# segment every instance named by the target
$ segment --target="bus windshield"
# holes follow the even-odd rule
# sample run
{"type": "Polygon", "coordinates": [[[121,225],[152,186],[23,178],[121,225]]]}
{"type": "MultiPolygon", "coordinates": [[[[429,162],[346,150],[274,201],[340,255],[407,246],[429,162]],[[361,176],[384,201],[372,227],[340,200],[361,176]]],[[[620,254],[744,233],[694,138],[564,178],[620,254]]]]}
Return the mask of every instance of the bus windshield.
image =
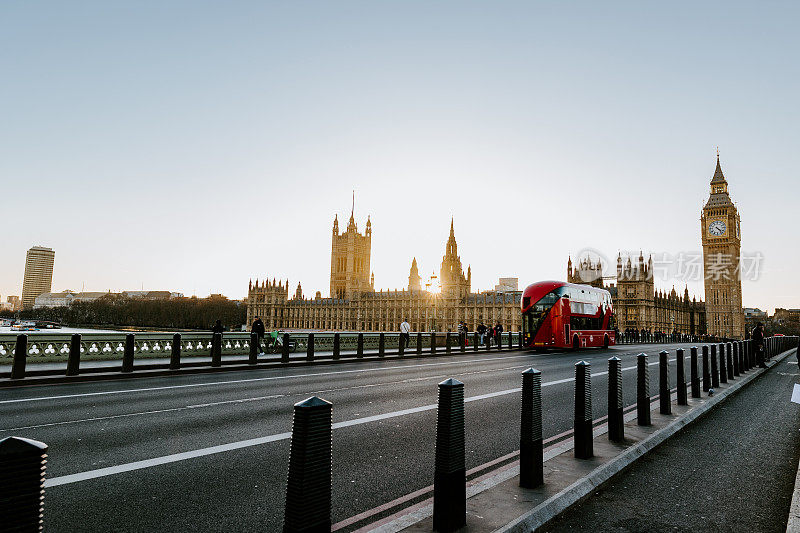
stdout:
{"type": "Polygon", "coordinates": [[[543,322],[548,315],[550,310],[561,296],[561,289],[548,293],[532,306],[526,314],[525,319],[528,322],[525,324],[527,332],[534,338],[543,322]]]}

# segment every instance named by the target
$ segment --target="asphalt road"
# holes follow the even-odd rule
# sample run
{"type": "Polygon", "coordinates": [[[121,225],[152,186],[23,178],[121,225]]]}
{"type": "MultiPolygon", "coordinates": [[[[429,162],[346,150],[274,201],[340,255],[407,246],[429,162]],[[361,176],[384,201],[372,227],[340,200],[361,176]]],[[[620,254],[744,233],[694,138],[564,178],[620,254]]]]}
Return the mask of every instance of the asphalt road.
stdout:
{"type": "MultiPolygon", "coordinates": [[[[685,348],[688,374],[688,345],[627,345],[604,350],[558,353],[510,352],[288,368],[0,389],[0,438],[13,435],[41,440],[50,446],[45,511],[45,531],[281,531],[293,404],[315,394],[332,402],[334,423],[349,423],[333,431],[333,523],[363,512],[384,509],[386,503],[433,484],[437,383],[451,376],[465,382],[468,470],[518,450],[520,372],[532,366],[542,371],[545,438],[572,429],[574,363],[581,358],[592,363],[594,417],[606,415],[607,359],[613,355],[622,358],[626,406],[635,402],[635,354],[644,351],[652,355],[650,364],[657,364],[657,350],[685,348]]],[[[657,366],[651,366],[651,394],[657,394],[657,366]]],[[[675,384],[675,362],[670,363],[675,384]]]]}
{"type": "Polygon", "coordinates": [[[592,531],[621,532],[687,531],[783,532],[786,527],[800,452],[800,406],[790,402],[793,385],[800,375],[795,356],[791,355],[736,395],[721,404],[693,425],[669,440],[635,464],[632,468],[547,526],[546,531],[592,531]]]}

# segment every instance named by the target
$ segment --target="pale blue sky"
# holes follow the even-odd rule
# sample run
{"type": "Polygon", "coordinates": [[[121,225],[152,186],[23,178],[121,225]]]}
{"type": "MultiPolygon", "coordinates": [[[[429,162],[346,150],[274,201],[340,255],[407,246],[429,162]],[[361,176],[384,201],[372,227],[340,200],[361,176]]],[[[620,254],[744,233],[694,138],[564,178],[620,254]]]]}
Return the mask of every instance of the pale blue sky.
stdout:
{"type": "MultiPolygon", "coordinates": [[[[438,270],[452,214],[462,260],[473,267],[473,289],[491,288],[500,276],[518,276],[522,284],[564,276],[567,255],[589,246],[614,257],[619,249],[675,253],[700,249],[699,216],[714,168],[717,144],[733,198],[742,212],[743,250],[763,252],[765,268],[759,281],[744,283],[744,305],[766,308],[800,307],[797,240],[798,170],[798,5],[794,2],[268,2],[190,2],[3,2],[0,6],[0,177],[3,219],[0,295],[20,294],[26,249],[38,243],[57,250],[53,289],[118,290],[144,288],[244,297],[249,277],[288,277],[293,288],[300,279],[306,294],[328,293],[331,224],[335,213],[349,217],[351,189],[356,189],[356,217],[361,229],[369,213],[373,222],[373,268],[378,288],[405,287],[412,257],[416,255],[423,275],[438,270]]],[[[701,296],[701,282],[689,287],[701,296]]]]}

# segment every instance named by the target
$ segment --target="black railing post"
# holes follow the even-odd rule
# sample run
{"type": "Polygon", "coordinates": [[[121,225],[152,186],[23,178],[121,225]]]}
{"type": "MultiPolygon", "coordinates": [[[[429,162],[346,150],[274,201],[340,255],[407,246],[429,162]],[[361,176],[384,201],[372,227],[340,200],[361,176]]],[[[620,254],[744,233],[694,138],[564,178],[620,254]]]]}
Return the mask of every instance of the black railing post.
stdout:
{"type": "Polygon", "coordinates": [[[609,375],[608,386],[608,416],[609,438],[611,441],[618,442],[624,441],[624,426],[622,374],[622,369],[621,360],[615,356],[608,360],[609,375]]]}
{"type": "Polygon", "coordinates": [[[290,334],[284,332],[282,339],[283,344],[282,348],[281,361],[283,363],[288,363],[289,361],[290,338],[290,334]]]}
{"type": "Polygon", "coordinates": [[[446,346],[445,350],[447,355],[449,355],[452,353],[451,344],[451,332],[448,331],[445,338],[446,346]]]}
{"type": "Polygon", "coordinates": [[[308,336],[307,341],[306,360],[310,362],[310,361],[314,361],[315,353],[315,338],[314,333],[309,333],[308,336]]]}
{"type": "Polygon", "coordinates": [[[253,365],[257,364],[257,357],[260,350],[259,343],[259,338],[257,332],[250,332],[250,342],[249,355],[248,360],[249,364],[253,365]]]}
{"type": "Polygon", "coordinates": [[[385,355],[385,333],[381,332],[379,335],[378,356],[382,359],[385,355]]]}
{"type": "Polygon", "coordinates": [[[732,353],[728,344],[726,349],[726,344],[722,343],[724,344],[720,344],[720,349],[726,353],[727,364],[728,374],[728,378],[731,380],[735,379],[734,365],[732,358],[732,353]]]}
{"type": "Polygon", "coordinates": [[[333,339],[333,349],[332,358],[337,361],[340,357],[340,332],[335,332],[333,339]]]}
{"type": "Polygon", "coordinates": [[[574,457],[581,459],[587,459],[593,457],[592,412],[591,387],[591,364],[585,361],[580,361],[575,364],[575,393],[574,416],[574,457]]]}
{"type": "Polygon", "coordinates": [[[514,350],[513,335],[511,331],[509,331],[508,334],[508,347],[509,351],[514,350]]]}
{"type": "Polygon", "coordinates": [[[358,334],[357,341],[357,352],[356,357],[359,358],[363,358],[364,354],[364,336],[363,332],[359,332],[358,334]]]}
{"type": "Polygon", "coordinates": [[[716,342],[713,346],[715,352],[718,346],[719,350],[720,379],[720,383],[728,383],[728,369],[726,361],[725,351],[723,345],[717,345],[716,342]]]}
{"type": "Polygon", "coordinates": [[[688,405],[687,390],[686,386],[685,363],[684,350],[680,348],[676,350],[677,374],[677,405],[688,405]]]}
{"type": "MultiPolygon", "coordinates": [[[[659,353],[659,397],[660,413],[669,415],[671,412],[671,398],[669,377],[668,352],[664,350],[659,353]]],[[[707,359],[707,354],[705,358],[707,359]]]]}
{"type": "Polygon", "coordinates": [[[331,524],[332,440],[332,404],[316,396],[294,405],[294,410],[284,521],[283,533],[317,532],[330,531],[331,524]]]}
{"type": "Polygon", "coordinates": [[[399,333],[398,338],[398,357],[400,358],[404,357],[404,353],[408,343],[410,343],[410,334],[407,341],[403,334],[404,333],[399,333]]]}
{"type": "Polygon", "coordinates": [[[171,347],[170,364],[169,368],[172,370],[176,370],[180,369],[181,363],[181,334],[176,332],[173,336],[172,346],[171,347]]]}
{"type": "Polygon", "coordinates": [[[438,384],[438,402],[434,486],[433,530],[443,533],[449,533],[466,525],[466,479],[465,456],[464,395],[463,383],[454,379],[448,379],[438,384]]]}
{"type": "Polygon", "coordinates": [[[702,348],[702,382],[703,392],[708,392],[710,388],[710,380],[709,359],[709,355],[708,346],[704,345],[702,348]]]}
{"type": "Polygon", "coordinates": [[[466,350],[466,345],[468,337],[468,334],[465,332],[463,332],[459,334],[459,342],[460,346],[459,349],[463,354],[466,350]]]}
{"type": "Polygon", "coordinates": [[[77,333],[71,336],[69,352],[66,373],[67,376],[73,376],[78,375],[80,371],[81,341],[81,334],[77,333]]]}
{"type": "MultiPolygon", "coordinates": [[[[135,344],[135,334],[126,334],[125,341],[122,364],[122,372],[128,373],[133,371],[135,344]]],[[[212,348],[212,358],[213,356],[213,346],[212,348]]]]}
{"type": "Polygon", "coordinates": [[[700,382],[698,374],[698,351],[696,346],[692,346],[690,349],[690,374],[691,396],[693,398],[701,398],[700,389],[700,382]]]}
{"type": "Polygon", "coordinates": [[[436,355],[436,333],[431,331],[430,336],[430,354],[432,355],[436,355]]]}
{"type": "Polygon", "coordinates": [[[543,483],[543,444],[541,390],[541,372],[530,367],[522,373],[522,398],[520,444],[520,486],[526,488],[535,488],[543,483]]]}
{"type": "Polygon", "coordinates": [[[711,386],[715,389],[719,387],[719,376],[718,363],[715,346],[713,343],[710,347],[710,356],[711,378],[711,386]]]}
{"type": "Polygon", "coordinates": [[[476,332],[475,331],[473,341],[474,351],[477,352],[479,351],[479,334],[476,332]]]}
{"type": "Polygon", "coordinates": [[[25,377],[26,369],[27,347],[27,335],[23,334],[17,335],[15,346],[14,355],[12,363],[11,379],[21,379],[25,377]]]}
{"type": "Polygon", "coordinates": [[[648,358],[645,353],[640,353],[637,357],[637,424],[646,426],[651,424],[650,411],[650,397],[649,386],[650,380],[649,375],[648,358]]]}
{"type": "Polygon", "coordinates": [[[0,511],[2,518],[2,531],[30,532],[43,531],[43,513],[45,490],[44,485],[48,445],[38,441],[12,436],[0,440],[0,511]]]}
{"type": "Polygon", "coordinates": [[[418,332],[416,336],[416,352],[417,356],[421,356],[422,354],[422,340],[423,336],[421,332],[418,332]]]}

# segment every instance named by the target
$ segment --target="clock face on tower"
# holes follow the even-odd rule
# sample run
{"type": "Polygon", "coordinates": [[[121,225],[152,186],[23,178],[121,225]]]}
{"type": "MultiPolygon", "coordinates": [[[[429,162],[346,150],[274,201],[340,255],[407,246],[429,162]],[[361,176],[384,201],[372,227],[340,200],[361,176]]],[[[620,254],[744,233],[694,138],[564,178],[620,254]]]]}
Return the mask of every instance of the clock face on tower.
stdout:
{"type": "Polygon", "coordinates": [[[708,233],[712,236],[720,236],[725,235],[726,231],[727,231],[727,227],[725,222],[721,220],[717,220],[710,223],[708,227],[708,233]]]}

